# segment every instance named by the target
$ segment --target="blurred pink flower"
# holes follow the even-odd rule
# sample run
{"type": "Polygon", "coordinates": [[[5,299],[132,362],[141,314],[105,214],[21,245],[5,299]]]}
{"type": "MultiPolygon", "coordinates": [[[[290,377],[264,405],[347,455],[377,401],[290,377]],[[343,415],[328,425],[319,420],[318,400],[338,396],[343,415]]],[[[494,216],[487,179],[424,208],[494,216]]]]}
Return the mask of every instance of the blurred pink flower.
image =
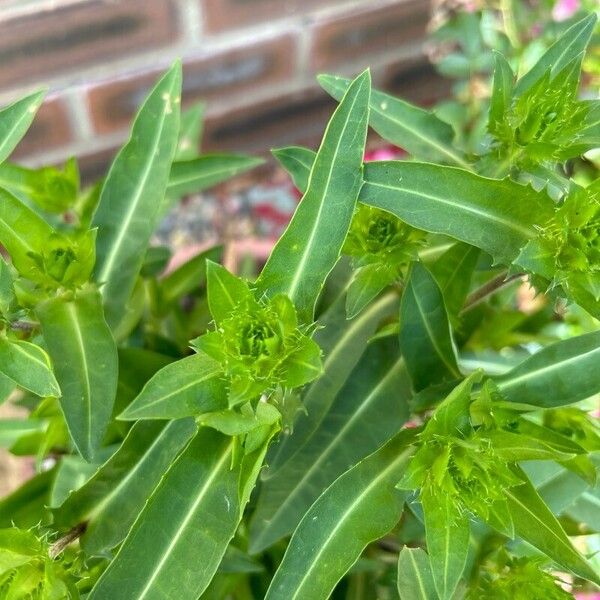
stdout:
{"type": "Polygon", "coordinates": [[[556,21],[563,21],[568,19],[575,14],[580,7],[580,0],[557,0],[554,6],[552,13],[553,19],[556,21]]]}
{"type": "Polygon", "coordinates": [[[365,162],[375,161],[379,161],[386,160],[395,159],[399,157],[403,154],[402,150],[394,146],[390,145],[386,145],[372,150],[367,151],[365,154],[365,162]]]}

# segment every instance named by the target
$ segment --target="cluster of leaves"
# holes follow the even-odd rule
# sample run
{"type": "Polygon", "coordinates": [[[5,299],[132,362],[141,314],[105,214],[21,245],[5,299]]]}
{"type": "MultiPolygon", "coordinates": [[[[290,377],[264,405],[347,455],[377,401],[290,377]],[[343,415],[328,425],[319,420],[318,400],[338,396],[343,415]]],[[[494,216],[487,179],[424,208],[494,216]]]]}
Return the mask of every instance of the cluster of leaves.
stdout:
{"type": "MultiPolygon", "coordinates": [[[[597,474],[600,428],[590,413],[599,394],[598,182],[574,182],[572,163],[600,143],[599,101],[577,99],[583,55],[597,21],[590,15],[572,24],[518,79],[506,59],[498,55],[485,132],[475,150],[456,141],[453,126],[435,114],[372,89],[368,70],[352,81],[324,74],[319,83],[339,101],[317,152],[297,146],[273,151],[303,194],[293,218],[255,279],[239,278],[218,264],[222,249],[211,248],[170,272],[168,249],[149,246],[155,226],[176,199],[257,165],[257,159],[230,155],[198,156],[194,149],[201,126],[198,106],[180,116],[181,68],[176,63],[155,86],[136,117],[130,139],[117,156],[103,182],[81,191],[75,165],[34,171],[0,163],[0,240],[11,259],[0,263],[0,384],[4,399],[18,387],[17,403],[30,410],[30,417],[0,422],[0,442],[15,454],[37,456],[39,473],[0,503],[0,591],[5,597],[110,599],[207,598],[265,599],[377,598],[569,598],[554,572],[568,572],[570,589],[600,585],[597,557],[590,556],[599,533],[597,474]],[[368,124],[385,139],[405,149],[414,160],[363,163],[368,124]],[[522,301],[525,277],[546,297],[539,303],[522,301]]],[[[0,160],[4,161],[29,125],[42,96],[34,94],[0,112],[0,160]]]]}

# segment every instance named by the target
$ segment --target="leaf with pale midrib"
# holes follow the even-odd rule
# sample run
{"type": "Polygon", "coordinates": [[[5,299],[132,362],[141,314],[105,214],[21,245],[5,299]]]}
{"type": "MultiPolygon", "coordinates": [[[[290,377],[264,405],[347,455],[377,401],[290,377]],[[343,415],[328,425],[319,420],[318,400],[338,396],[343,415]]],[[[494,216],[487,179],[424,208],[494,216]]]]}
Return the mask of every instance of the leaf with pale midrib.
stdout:
{"type": "Polygon", "coordinates": [[[156,224],[169,179],[172,160],[176,150],[179,128],[179,119],[181,84],[181,65],[178,61],[158,82],[142,106],[134,122],[130,139],[115,158],[103,185],[98,207],[92,221],[93,226],[98,228],[96,248],[97,256],[95,271],[96,282],[101,283],[107,320],[113,329],[121,321],[126,304],[132,292],[147,247],[156,224]]]}
{"type": "Polygon", "coordinates": [[[370,91],[370,73],[366,71],[354,80],[329,122],[311,172],[307,189],[289,225],[275,246],[256,283],[257,293],[272,296],[283,293],[294,302],[300,322],[312,323],[316,302],[327,277],[337,262],[350,224],[362,183],[362,161],[366,137],[370,91]]]}

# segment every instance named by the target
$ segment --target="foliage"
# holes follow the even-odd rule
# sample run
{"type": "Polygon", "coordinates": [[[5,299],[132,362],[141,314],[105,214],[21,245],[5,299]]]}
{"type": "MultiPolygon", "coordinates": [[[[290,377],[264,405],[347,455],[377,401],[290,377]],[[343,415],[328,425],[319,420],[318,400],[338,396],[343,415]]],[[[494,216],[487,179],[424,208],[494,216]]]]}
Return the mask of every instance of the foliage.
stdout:
{"type": "MultiPolygon", "coordinates": [[[[0,239],[8,258],[0,261],[0,393],[30,412],[29,417],[0,422],[0,443],[18,456],[35,456],[38,474],[0,502],[0,596],[4,598],[117,600],[177,598],[351,599],[563,598],[600,584],[598,486],[600,435],[597,410],[600,387],[600,180],[585,158],[600,145],[600,101],[579,89],[584,52],[597,24],[591,15],[575,19],[531,58],[515,26],[488,42],[503,54],[468,48],[476,70],[493,70],[489,101],[480,103],[476,117],[486,126],[477,130],[447,105],[435,113],[371,89],[369,70],[352,80],[323,74],[318,81],[338,102],[318,150],[284,147],[273,152],[304,194],[292,219],[257,277],[241,278],[220,265],[222,248],[210,248],[172,271],[168,249],[151,246],[153,230],[175,201],[259,164],[261,160],[237,155],[198,155],[195,146],[201,130],[201,107],[180,113],[181,68],[178,62],[159,80],[140,109],[128,140],[101,183],[81,190],[76,162],[33,170],[3,162],[0,166],[0,239]],[[368,124],[385,139],[406,149],[412,160],[363,163],[368,124]]],[[[0,159],[5,161],[26,130],[42,96],[36,93],[0,111],[0,159]]],[[[468,31],[489,12],[457,18],[468,31]]],[[[449,23],[435,35],[450,35],[449,23]]],[[[452,59],[439,67],[451,72],[452,59]]]]}

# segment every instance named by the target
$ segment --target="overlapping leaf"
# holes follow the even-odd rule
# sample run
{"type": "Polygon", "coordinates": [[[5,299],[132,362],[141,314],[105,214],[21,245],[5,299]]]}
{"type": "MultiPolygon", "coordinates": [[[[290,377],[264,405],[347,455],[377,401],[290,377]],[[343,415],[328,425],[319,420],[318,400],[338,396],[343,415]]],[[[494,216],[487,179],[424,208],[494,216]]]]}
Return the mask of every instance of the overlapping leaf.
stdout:
{"type": "Polygon", "coordinates": [[[301,322],[312,323],[315,305],[326,278],[337,262],[346,236],[362,184],[362,160],[366,136],[370,90],[370,76],[368,71],[358,77],[351,85],[330,121],[312,169],[307,190],[288,227],[276,245],[257,282],[258,293],[265,293],[271,296],[281,293],[285,294],[294,302],[301,322]]]}
{"type": "Polygon", "coordinates": [[[92,221],[94,226],[98,227],[97,248],[96,281],[101,283],[107,319],[111,326],[115,327],[123,317],[123,311],[131,293],[147,246],[154,230],[169,179],[171,163],[175,153],[178,138],[181,84],[181,65],[177,62],[157,84],[142,107],[134,123],[130,140],[122,149],[114,160],[103,186],[98,207],[92,221]]]}

